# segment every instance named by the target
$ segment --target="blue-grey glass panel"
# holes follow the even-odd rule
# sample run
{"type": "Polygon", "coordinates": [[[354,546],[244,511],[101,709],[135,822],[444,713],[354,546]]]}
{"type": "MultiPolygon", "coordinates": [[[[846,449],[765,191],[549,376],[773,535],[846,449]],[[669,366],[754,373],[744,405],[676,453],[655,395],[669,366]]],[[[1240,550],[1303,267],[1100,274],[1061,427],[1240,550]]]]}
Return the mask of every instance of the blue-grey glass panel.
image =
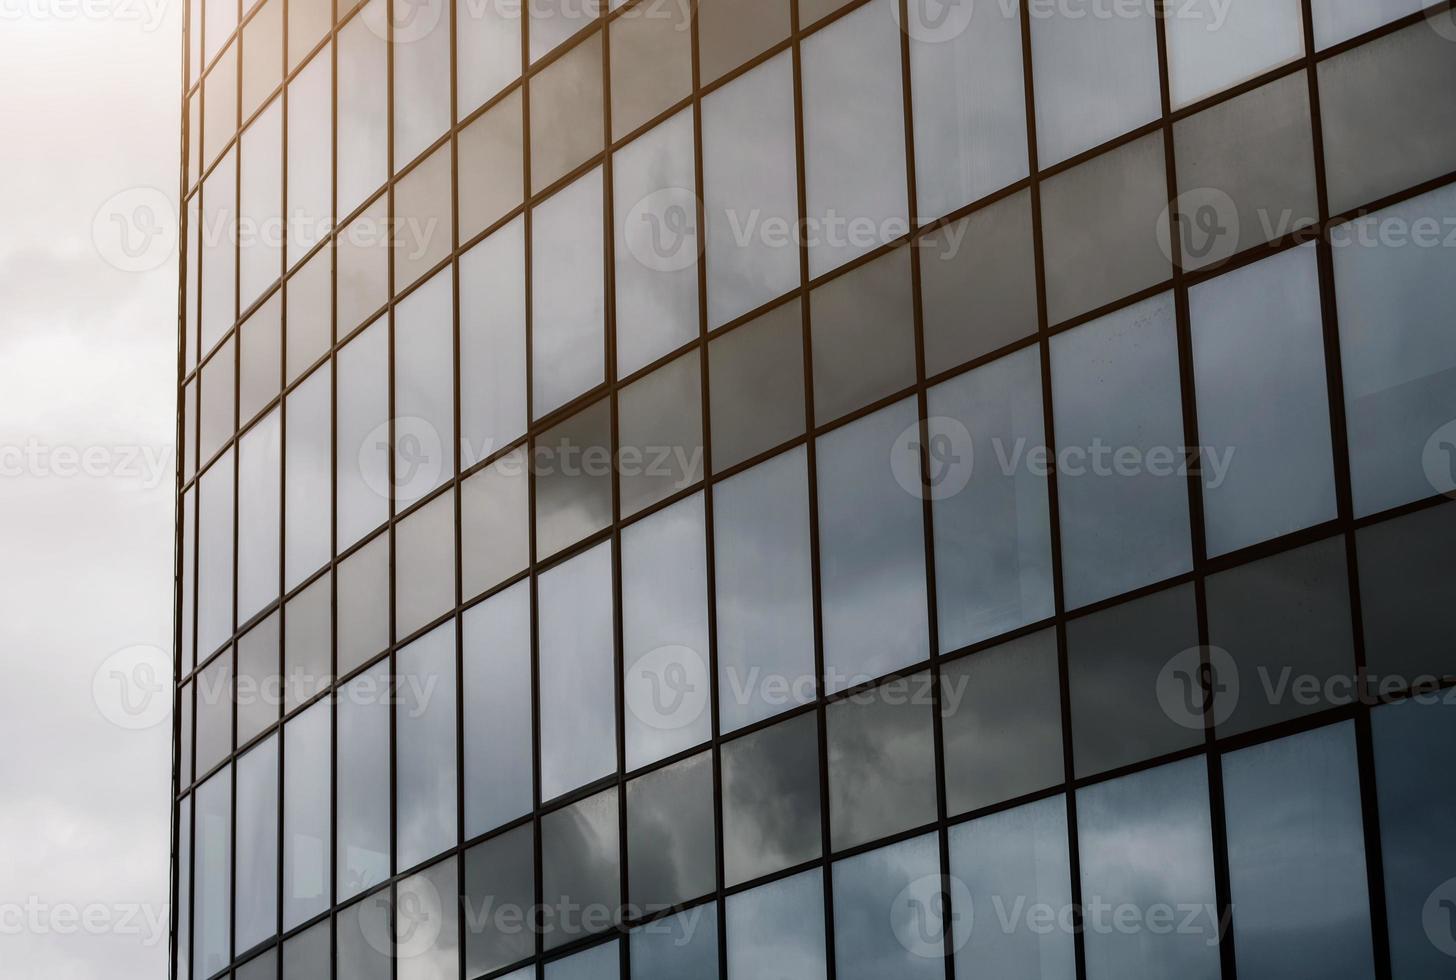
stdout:
{"type": "Polygon", "coordinates": [[[620,975],[620,950],[618,941],[613,941],[547,964],[544,970],[545,980],[616,980],[620,975]]]}
{"type": "Polygon", "coordinates": [[[718,926],[717,905],[709,903],[635,929],[630,936],[631,980],[718,980],[718,926]]]}
{"type": "Polygon", "coordinates": [[[1456,676],[1456,650],[1451,642],[1450,610],[1456,607],[1456,506],[1444,505],[1358,530],[1356,535],[1367,668],[1377,684],[1392,693],[1434,676],[1456,676]]]}
{"type": "Polygon", "coordinates": [[[193,908],[193,977],[209,977],[227,965],[230,959],[231,923],[232,843],[232,813],[231,768],[226,766],[199,787],[195,794],[195,818],[193,908]]]}
{"type": "Polygon", "coordinates": [[[533,369],[532,410],[539,418],[604,381],[605,359],[604,332],[603,177],[598,167],[570,184],[536,207],[532,217],[532,296],[533,308],[531,352],[533,369]]]}
{"type": "Polygon", "coordinates": [[[811,291],[810,298],[815,422],[823,424],[913,384],[916,376],[910,250],[902,248],[856,268],[811,291]]]}
{"type": "Polygon", "coordinates": [[[393,980],[393,937],[392,933],[390,889],[386,888],[337,913],[335,924],[335,958],[336,976],[353,980],[393,980]]]}
{"type": "Polygon", "coordinates": [[[327,919],[284,941],[282,952],[282,980],[321,980],[329,974],[331,958],[331,922],[327,919]]]}
{"type": "Polygon", "coordinates": [[[199,660],[209,655],[231,635],[233,630],[234,538],[234,451],[229,449],[201,477],[199,483],[199,517],[197,591],[197,647],[199,660]]]}
{"type": "Polygon", "coordinates": [[[1221,928],[1215,891],[1206,761],[1195,758],[1081,789],[1076,794],[1087,980],[1121,980],[1178,977],[1188,980],[1216,980],[1221,975],[1219,948],[1221,928]],[[1164,925],[1175,918],[1179,928],[1169,930],[1164,925]]]}
{"type": "Polygon", "coordinates": [[[1033,346],[959,376],[928,391],[928,457],[933,516],[940,647],[944,651],[969,645],[1051,616],[1054,610],[1049,505],[1045,467],[1037,465],[1035,453],[1045,453],[1040,352],[1033,346]]]}
{"type": "Polygon", "coordinates": [[[521,582],[466,611],[463,618],[464,781],[465,838],[469,839],[530,811],[532,804],[532,709],[529,582],[521,582]]]}
{"type": "Polygon", "coordinates": [[[546,918],[543,923],[545,948],[552,949],[587,935],[609,929],[619,919],[619,817],[617,788],[613,788],[541,818],[543,874],[541,886],[546,918]]]}
{"type": "Polygon", "coordinates": [[[344,550],[387,519],[390,492],[389,359],[388,322],[381,317],[337,352],[336,447],[335,477],[336,483],[337,549],[344,550]]]}
{"type": "Polygon", "coordinates": [[[341,689],[336,709],[337,739],[336,804],[336,889],[339,899],[348,899],[390,877],[390,738],[389,669],[387,661],[356,677],[341,689]]]}
{"type": "Polygon", "coordinates": [[[1052,385],[1055,409],[1061,534],[1067,606],[1075,608],[1188,571],[1192,565],[1187,486],[1181,450],[1184,440],[1173,295],[1163,294],[1057,336],[1051,340],[1052,385]]]}
{"type": "Polygon", "coordinates": [[[626,795],[629,865],[628,895],[635,914],[648,914],[685,903],[715,889],[714,778],[712,752],[703,752],[688,759],[637,778],[627,784],[626,795]]]}
{"type": "Polygon", "coordinates": [[[284,727],[283,874],[283,928],[287,931],[326,909],[329,903],[331,836],[330,786],[331,732],[330,704],[321,701],[287,722],[284,727]]]}
{"type": "Polygon", "coordinates": [[[456,629],[451,620],[396,653],[395,770],[396,840],[397,866],[411,868],[450,847],[457,839],[456,802],[456,629]]]}
{"type": "Polygon", "coordinates": [[[534,952],[534,934],[530,924],[529,911],[535,904],[535,886],[533,826],[528,823],[467,850],[465,857],[465,893],[462,898],[466,928],[466,975],[478,977],[527,958],[534,952]]]}
{"type": "Polygon", "coordinates": [[[1181,16],[1165,17],[1172,105],[1176,109],[1252,78],[1304,55],[1303,20],[1300,0],[1259,0],[1253,3],[1222,3],[1217,0],[1192,0],[1180,8],[1181,16]]]}
{"type": "Polygon", "coordinates": [[[728,980],[760,980],[765,977],[791,977],[795,980],[823,980],[826,976],[823,899],[823,872],[815,869],[795,876],[727,897],[725,915],[728,980]]]}
{"type": "Polygon", "coordinates": [[[1189,289],[1189,299],[1200,440],[1205,447],[1201,459],[1206,540],[1210,556],[1227,553],[1334,518],[1337,514],[1316,251],[1313,244],[1288,251],[1189,289]]]}
{"type": "Polygon", "coordinates": [[[1273,980],[1297,974],[1345,980],[1374,977],[1374,969],[1354,722],[1346,722],[1227,754],[1222,759],[1232,908],[1238,975],[1253,980],[1273,980]]]}
{"type": "Polygon", "coordinates": [[[725,885],[730,887],[818,858],[821,852],[818,733],[816,715],[805,714],[724,744],[721,751],[724,867],[725,885]]]}
{"type": "Polygon", "coordinates": [[[919,439],[915,399],[906,399],[818,438],[817,456],[825,687],[830,693],[923,660],[929,655],[922,502],[918,496],[919,455],[911,446],[919,439]],[[907,471],[914,481],[903,481],[907,471]]]}
{"type": "Polygon", "coordinates": [[[460,975],[459,890],[456,859],[452,856],[399,882],[396,887],[395,938],[396,980],[457,980],[460,975]]]}
{"type": "Polygon", "coordinates": [[[410,636],[455,606],[455,497],[447,491],[398,522],[395,531],[395,628],[397,636],[410,636]]]}
{"type": "Polygon", "coordinates": [[[454,464],[454,416],[453,281],[449,268],[433,276],[398,303],[395,309],[393,435],[395,454],[394,495],[401,507],[421,499],[451,476],[454,464]]]}
{"type": "Polygon", "coordinates": [[[709,345],[710,412],[713,441],[713,468],[721,472],[804,433],[805,415],[802,314],[799,301],[790,301],[714,339],[709,345]]]}
{"type": "Polygon", "coordinates": [[[330,545],[330,515],[332,495],[331,433],[332,365],[324,364],[286,396],[284,517],[284,587],[291,590],[328,561],[330,545]]]}
{"type": "Polygon", "coordinates": [[[981,977],[1016,977],[1028,980],[1071,980],[1076,976],[1066,801],[1058,795],[950,828],[948,837],[953,901],[958,895],[971,898],[971,909],[954,916],[954,947],[956,951],[956,980],[974,980],[981,977]],[[977,927],[989,917],[994,916],[992,928],[977,927]]]}
{"type": "Polygon", "coordinates": [[[236,767],[236,862],[237,876],[234,901],[235,949],[241,954],[275,934],[277,929],[279,854],[278,825],[278,738],[276,733],[237,759],[236,767]]]}
{"type": "Polygon", "coordinates": [[[279,592],[279,551],[280,547],[282,434],[281,413],[276,407],[240,438],[238,452],[238,495],[237,596],[239,624],[244,623],[265,606],[277,599],[279,592]]]}
{"type": "Polygon", "coordinates": [[[874,980],[891,976],[904,980],[930,980],[945,976],[945,910],[938,835],[930,834],[844,860],[833,865],[836,975],[847,980],[874,980]]]}

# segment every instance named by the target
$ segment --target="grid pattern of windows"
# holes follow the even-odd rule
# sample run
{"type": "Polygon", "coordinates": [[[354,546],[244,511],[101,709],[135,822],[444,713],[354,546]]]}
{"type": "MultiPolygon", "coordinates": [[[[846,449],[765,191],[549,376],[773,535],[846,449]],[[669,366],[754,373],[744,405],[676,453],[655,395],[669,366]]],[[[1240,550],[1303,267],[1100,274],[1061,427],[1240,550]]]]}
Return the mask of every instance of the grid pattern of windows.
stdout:
{"type": "Polygon", "coordinates": [[[173,976],[190,980],[525,980],[796,977],[1415,977],[1439,974],[1456,952],[1450,793],[1425,764],[1456,746],[1450,606],[1456,595],[1456,176],[1456,15],[1449,0],[1173,0],[941,3],[936,0],[190,0],[184,126],[173,976]]]}

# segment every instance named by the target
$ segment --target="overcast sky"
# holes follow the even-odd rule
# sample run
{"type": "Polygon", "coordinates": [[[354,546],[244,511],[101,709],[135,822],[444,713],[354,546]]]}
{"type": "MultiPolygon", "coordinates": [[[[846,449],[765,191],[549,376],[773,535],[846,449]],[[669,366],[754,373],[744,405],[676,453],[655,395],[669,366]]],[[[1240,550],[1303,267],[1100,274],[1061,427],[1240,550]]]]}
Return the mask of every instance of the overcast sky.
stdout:
{"type": "Polygon", "coordinates": [[[149,673],[157,662],[170,665],[176,272],[172,207],[177,181],[181,4],[176,0],[0,0],[0,518],[0,659],[0,741],[0,976],[57,980],[157,978],[165,976],[170,747],[162,692],[166,679],[149,673]],[[152,242],[133,226],[129,251],[120,246],[123,226],[113,214],[167,230],[152,242]]]}

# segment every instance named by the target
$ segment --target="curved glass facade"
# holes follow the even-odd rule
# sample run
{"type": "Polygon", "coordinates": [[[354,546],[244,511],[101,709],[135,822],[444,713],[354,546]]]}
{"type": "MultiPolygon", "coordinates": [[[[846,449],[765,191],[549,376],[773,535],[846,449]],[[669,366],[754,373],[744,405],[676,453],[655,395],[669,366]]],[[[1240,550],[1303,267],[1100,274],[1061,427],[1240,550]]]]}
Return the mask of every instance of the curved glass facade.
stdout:
{"type": "Polygon", "coordinates": [[[1447,615],[1456,591],[1456,86],[1456,14],[1412,0],[612,0],[191,0],[185,58],[173,973],[180,980],[580,980],[894,978],[1426,977],[1448,972],[1456,950],[1451,781],[1430,776],[1456,745],[1456,662],[1447,615]]]}

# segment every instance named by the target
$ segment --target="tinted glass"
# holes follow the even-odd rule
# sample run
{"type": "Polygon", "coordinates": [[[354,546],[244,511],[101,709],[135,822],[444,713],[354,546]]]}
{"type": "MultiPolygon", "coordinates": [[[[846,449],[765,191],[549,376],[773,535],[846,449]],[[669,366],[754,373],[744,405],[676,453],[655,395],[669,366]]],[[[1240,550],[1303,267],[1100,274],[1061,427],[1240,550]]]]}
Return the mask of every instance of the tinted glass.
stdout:
{"type": "Polygon", "coordinates": [[[816,420],[822,424],[914,383],[916,374],[910,257],[909,249],[899,249],[818,287],[810,295],[813,384],[816,420]]]}
{"type": "Polygon", "coordinates": [[[538,418],[602,382],[604,369],[603,313],[603,281],[602,176],[600,170],[590,171],[534,209],[532,239],[533,327],[531,352],[534,363],[551,366],[550,370],[533,373],[533,411],[538,418]]]}
{"type": "Polygon", "coordinates": [[[805,423],[802,313],[798,302],[789,302],[714,339],[708,346],[714,469],[722,471],[803,433],[805,423]]]}
{"type": "Polygon", "coordinates": [[[822,980],[826,975],[822,872],[817,869],[726,898],[725,916],[728,980],[748,980],[777,974],[803,980],[822,980]]]}
{"type": "Polygon", "coordinates": [[[456,730],[455,625],[450,621],[400,650],[396,656],[395,677],[397,688],[394,725],[395,757],[396,858],[398,867],[410,868],[450,847],[457,838],[456,807],[456,730]]]}
{"type": "Polygon", "coordinates": [[[626,792],[629,865],[628,893],[634,908],[643,914],[674,906],[712,891],[715,885],[714,794],[712,755],[706,752],[628,782],[626,792]]]}
{"type": "Polygon", "coordinates": [[[944,978],[944,931],[946,926],[941,895],[939,842],[936,835],[930,834],[835,863],[833,869],[836,975],[851,980],[864,980],[892,976],[899,978],[944,978]]]}
{"type": "Polygon", "coordinates": [[[532,805],[531,730],[532,724],[530,584],[520,583],[464,612],[463,642],[465,838],[471,838],[529,811],[532,805]]]}
{"type": "Polygon", "coordinates": [[[562,909],[561,915],[545,923],[545,947],[550,949],[610,926],[618,913],[619,893],[619,836],[618,791],[614,788],[541,818],[543,868],[542,897],[547,909],[562,909]],[[574,905],[580,915],[569,912],[574,905]]]}
{"type": "Polygon", "coordinates": [[[725,885],[731,886],[818,858],[821,852],[818,728],[814,714],[800,716],[724,744],[721,751],[725,885]]]}
{"type": "Polygon", "coordinates": [[[337,735],[336,784],[336,894],[343,900],[388,878],[390,871],[390,709],[388,699],[389,672],[386,664],[360,675],[341,689],[336,714],[337,735]]]}
{"type": "Polygon", "coordinates": [[[534,936],[528,926],[528,912],[535,902],[535,881],[532,825],[527,824],[467,850],[465,858],[465,893],[463,898],[466,928],[466,975],[478,977],[529,957],[534,951],[534,936]]]}

